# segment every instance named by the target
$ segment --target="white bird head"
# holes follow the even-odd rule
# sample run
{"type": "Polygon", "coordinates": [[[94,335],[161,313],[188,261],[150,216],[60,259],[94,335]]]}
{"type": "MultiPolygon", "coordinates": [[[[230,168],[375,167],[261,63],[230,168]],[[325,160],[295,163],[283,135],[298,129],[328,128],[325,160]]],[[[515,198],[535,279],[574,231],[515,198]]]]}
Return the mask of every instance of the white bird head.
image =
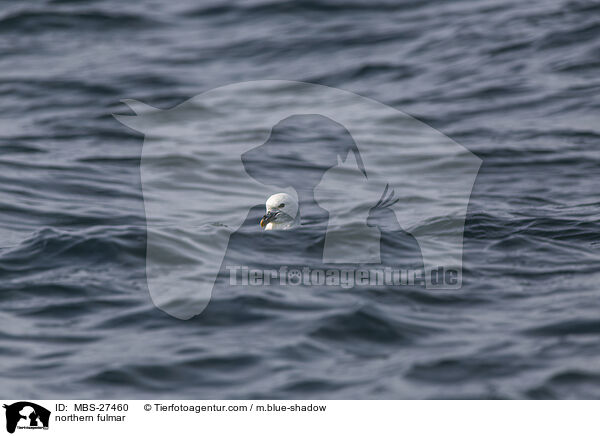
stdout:
{"type": "Polygon", "coordinates": [[[298,202],[291,196],[285,193],[278,193],[269,197],[266,202],[266,213],[262,218],[259,225],[266,230],[283,229],[288,229],[293,227],[299,223],[300,217],[298,202]]]}

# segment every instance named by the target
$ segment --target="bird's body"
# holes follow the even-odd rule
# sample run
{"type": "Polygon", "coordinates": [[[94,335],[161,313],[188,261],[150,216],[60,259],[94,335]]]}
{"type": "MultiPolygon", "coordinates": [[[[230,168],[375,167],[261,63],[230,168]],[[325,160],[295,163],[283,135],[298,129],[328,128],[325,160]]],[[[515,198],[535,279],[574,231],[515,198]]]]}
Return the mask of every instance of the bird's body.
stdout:
{"type": "Polygon", "coordinates": [[[292,225],[294,224],[281,224],[270,222],[272,223],[268,223],[264,228],[266,230],[286,230],[294,226],[292,225]]]}
{"type": "Polygon", "coordinates": [[[293,228],[299,225],[300,221],[300,215],[298,203],[293,197],[285,193],[277,193],[268,198],[265,205],[266,211],[260,222],[261,227],[267,230],[285,230],[293,228]]]}

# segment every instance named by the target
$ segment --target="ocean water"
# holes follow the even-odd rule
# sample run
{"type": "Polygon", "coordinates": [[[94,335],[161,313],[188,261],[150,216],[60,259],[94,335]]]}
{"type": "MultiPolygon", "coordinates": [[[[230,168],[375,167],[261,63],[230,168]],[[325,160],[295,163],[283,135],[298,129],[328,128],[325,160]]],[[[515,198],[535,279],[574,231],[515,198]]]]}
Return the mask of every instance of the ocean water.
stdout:
{"type": "MultiPolygon", "coordinates": [[[[341,2],[329,0],[202,2],[57,1],[0,3],[0,390],[5,398],[235,398],[430,399],[435,398],[600,399],[600,238],[598,182],[600,127],[600,3],[596,1],[407,1],[341,2]],[[419,287],[338,290],[229,287],[221,282],[203,313],[186,321],[170,317],[151,302],[146,269],[148,232],[140,169],[144,136],[118,122],[111,114],[133,115],[120,99],[134,99],[166,111],[203,92],[232,83],[267,79],[295,80],[334,87],[374,99],[406,113],[467,148],[482,160],[464,221],[463,288],[439,293],[419,287]]],[[[234,261],[266,252],[257,240],[275,247],[281,241],[250,226],[235,237],[234,261]]],[[[294,253],[299,264],[324,240],[309,228],[323,223],[323,211],[311,205],[304,216],[310,227],[298,236],[310,249],[294,253]]],[[[301,159],[285,173],[294,181],[315,176],[301,159]]],[[[412,237],[399,233],[387,241],[414,253],[412,237]]],[[[255,224],[262,214],[262,203],[256,201],[246,220],[255,224]]],[[[416,221],[411,230],[443,231],[444,227],[416,221]]],[[[255,172],[282,167],[275,155],[255,172]]],[[[313,129],[311,141],[328,141],[327,130],[313,129]]],[[[190,156],[171,149],[166,160],[172,163],[190,156]]],[[[377,141],[394,140],[384,128],[377,130],[377,141]]],[[[283,135],[280,141],[294,143],[296,137],[283,135]]],[[[266,117],[273,110],[261,102],[266,117]]]]}

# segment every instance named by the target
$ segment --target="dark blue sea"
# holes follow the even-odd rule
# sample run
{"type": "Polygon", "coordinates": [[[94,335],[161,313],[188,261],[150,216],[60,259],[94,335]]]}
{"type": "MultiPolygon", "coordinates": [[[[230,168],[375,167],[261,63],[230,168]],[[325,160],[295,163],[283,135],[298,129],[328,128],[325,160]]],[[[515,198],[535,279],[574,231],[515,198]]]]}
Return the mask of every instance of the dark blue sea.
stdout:
{"type": "MultiPolygon", "coordinates": [[[[4,398],[379,399],[600,399],[600,2],[588,0],[462,0],[340,1],[334,0],[142,1],[90,0],[4,1],[0,2],[0,392],[4,398]],[[211,89],[241,82],[283,79],[327,86],[372,99],[411,116],[427,128],[458,143],[481,161],[465,213],[461,288],[439,292],[421,287],[343,289],[217,286],[205,310],[185,321],[169,315],[152,301],[147,268],[150,210],[144,196],[143,134],[120,123],[112,114],[134,115],[122,99],[133,99],[166,112],[211,89]]],[[[255,201],[229,255],[239,264],[244,259],[269,267],[268,252],[293,253],[296,265],[323,243],[321,209],[305,207],[306,233],[295,234],[305,250],[282,250],[282,236],[264,234],[258,225],[265,203],[255,201]]],[[[301,156],[291,163],[264,152],[253,165],[258,176],[308,180],[315,175],[301,156]]],[[[159,178],[166,165],[197,163],[201,176],[213,155],[194,156],[178,147],[148,157],[159,178]]],[[[203,203],[197,193],[211,194],[191,179],[180,192],[196,208],[211,212],[210,226],[225,226],[218,216],[224,205],[203,203]]],[[[190,261],[193,242],[175,244],[167,237],[153,241],[153,247],[171,254],[171,273],[190,261]]],[[[446,216],[413,219],[409,233],[444,237],[446,216]]],[[[212,186],[223,198],[247,197],[224,171],[212,186]]],[[[263,91],[260,101],[250,92],[242,100],[255,117],[273,112],[263,91]]],[[[329,132],[309,125],[295,129],[311,144],[330,141],[329,132]]],[[[387,243],[411,253],[415,240],[400,231],[389,233],[387,243]]],[[[379,144],[394,142],[393,131],[383,118],[372,139],[379,144]]],[[[236,136],[218,139],[224,143],[258,138],[252,127],[239,125],[236,136]]],[[[296,146],[296,136],[282,134],[278,141],[296,146]]],[[[199,268],[194,279],[202,280],[207,272],[199,268]]],[[[192,142],[209,143],[201,133],[192,142]]]]}

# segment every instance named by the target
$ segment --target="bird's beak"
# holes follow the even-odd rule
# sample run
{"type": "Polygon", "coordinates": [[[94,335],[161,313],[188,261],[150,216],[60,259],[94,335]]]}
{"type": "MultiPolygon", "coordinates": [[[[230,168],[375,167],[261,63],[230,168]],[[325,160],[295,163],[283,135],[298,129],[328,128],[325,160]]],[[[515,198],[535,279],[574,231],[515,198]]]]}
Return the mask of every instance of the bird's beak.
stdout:
{"type": "Polygon", "coordinates": [[[277,211],[269,211],[268,213],[263,216],[260,222],[260,223],[261,228],[264,228],[267,224],[275,219],[275,217],[280,213],[277,211]]]}

